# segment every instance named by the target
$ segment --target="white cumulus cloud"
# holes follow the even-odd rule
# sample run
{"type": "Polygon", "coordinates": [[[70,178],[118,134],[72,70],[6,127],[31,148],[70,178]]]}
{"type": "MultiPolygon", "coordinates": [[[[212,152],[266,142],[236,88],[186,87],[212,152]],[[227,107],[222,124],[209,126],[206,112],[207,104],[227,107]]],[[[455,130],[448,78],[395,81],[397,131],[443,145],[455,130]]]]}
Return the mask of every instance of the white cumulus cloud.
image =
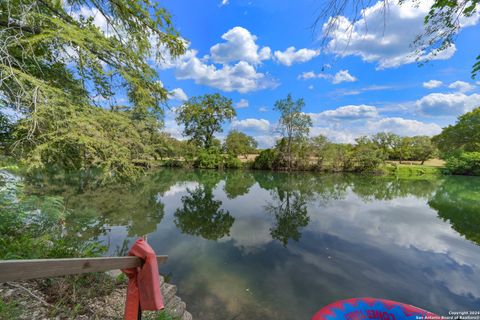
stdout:
{"type": "Polygon", "coordinates": [[[454,89],[458,91],[463,93],[474,90],[476,87],[476,86],[467,82],[461,81],[455,81],[448,86],[448,88],[454,89]]]}
{"type": "Polygon", "coordinates": [[[378,112],[376,107],[367,105],[349,105],[343,106],[332,110],[328,110],[318,113],[314,114],[310,114],[314,120],[326,119],[349,120],[355,120],[369,118],[373,118],[378,116],[378,112]]]}
{"type": "Polygon", "coordinates": [[[245,99],[241,99],[240,101],[235,104],[235,107],[240,109],[241,108],[247,108],[249,105],[249,101],[245,99]]]}
{"type": "Polygon", "coordinates": [[[331,141],[343,143],[353,143],[357,137],[368,135],[372,135],[378,132],[391,132],[403,136],[426,135],[434,135],[441,132],[441,127],[434,123],[423,122],[418,120],[386,116],[381,115],[378,108],[368,105],[348,105],[339,107],[335,109],[327,110],[317,113],[309,114],[313,120],[313,126],[311,130],[311,136],[321,134],[327,136],[331,141]]]}
{"type": "Polygon", "coordinates": [[[439,87],[443,85],[443,82],[438,80],[429,80],[431,81],[423,82],[423,87],[429,89],[431,89],[439,87]]]}
{"type": "Polygon", "coordinates": [[[107,20],[105,16],[96,8],[90,8],[86,6],[80,6],[78,10],[72,10],[71,14],[74,19],[78,21],[84,19],[93,18],[93,24],[97,27],[107,36],[111,36],[111,31],[107,20]]]}
{"type": "Polygon", "coordinates": [[[169,94],[169,98],[172,99],[180,101],[184,101],[188,100],[188,97],[184,90],[180,88],[174,88],[169,94]]]}
{"type": "MultiPolygon", "coordinates": [[[[411,46],[416,37],[424,32],[424,18],[432,4],[433,0],[419,1],[406,1],[401,5],[397,1],[389,0],[388,4],[387,17],[384,17],[383,2],[379,1],[374,5],[363,10],[360,15],[361,19],[353,23],[347,17],[341,16],[335,18],[331,17],[329,22],[335,21],[335,28],[328,33],[328,21],[323,28],[323,32],[328,36],[327,51],[341,57],[350,56],[359,56],[362,60],[377,64],[378,69],[390,68],[429,59],[436,60],[443,60],[451,58],[456,50],[454,44],[445,50],[436,54],[422,50],[416,52],[411,46]]],[[[471,17],[460,21],[461,28],[477,24],[480,16],[478,12],[471,17]]]]}
{"type": "Polygon", "coordinates": [[[332,81],[333,84],[338,84],[344,82],[353,82],[357,81],[357,78],[351,75],[348,70],[341,70],[334,75],[332,81]]]}
{"type": "Polygon", "coordinates": [[[425,135],[430,136],[434,135],[439,134],[442,130],[440,126],[434,123],[427,123],[415,120],[410,119],[406,119],[399,117],[387,117],[368,123],[369,130],[371,133],[378,132],[391,132],[399,135],[406,136],[425,135]]]}
{"type": "MultiPolygon", "coordinates": [[[[212,61],[209,55],[198,58],[198,51],[193,49],[187,49],[185,54],[175,59],[168,55],[168,51],[163,53],[164,59],[157,64],[160,69],[174,69],[176,78],[180,80],[193,80],[196,84],[203,85],[229,92],[235,91],[244,93],[271,88],[275,88],[278,84],[277,80],[267,74],[257,71],[257,65],[244,60],[239,61],[231,64],[226,63],[216,64],[212,61]]],[[[190,47],[189,42],[185,46],[190,47]]]]}
{"type": "Polygon", "coordinates": [[[259,132],[266,132],[270,131],[271,125],[269,121],[265,119],[248,118],[242,120],[234,119],[231,124],[232,129],[233,128],[240,129],[251,130],[259,132]]]}
{"type": "Polygon", "coordinates": [[[290,66],[295,63],[301,63],[306,62],[314,58],[320,54],[320,51],[318,50],[307,49],[305,48],[297,50],[292,46],[283,51],[274,51],[274,55],[277,61],[283,65],[290,66]]]}
{"type": "Polygon", "coordinates": [[[326,79],[333,83],[334,84],[339,84],[343,82],[354,82],[358,80],[357,78],[349,73],[349,70],[340,70],[340,71],[333,75],[332,74],[320,73],[316,73],[313,71],[304,72],[298,76],[298,79],[308,80],[317,78],[326,79]]]}
{"type": "Polygon", "coordinates": [[[245,61],[240,61],[233,65],[223,65],[219,68],[214,64],[209,64],[198,58],[196,50],[190,50],[185,55],[169,64],[162,66],[165,68],[171,67],[175,68],[175,75],[177,79],[182,80],[192,79],[197,84],[204,85],[219,89],[228,92],[236,91],[242,93],[276,87],[278,85],[277,81],[263,73],[257,71],[254,66],[245,61]]]}
{"type": "Polygon", "coordinates": [[[211,47],[210,50],[211,57],[214,62],[223,64],[238,61],[246,61],[253,64],[257,64],[264,60],[270,59],[271,55],[271,49],[267,47],[260,48],[256,43],[257,36],[251,34],[250,31],[242,27],[237,26],[231,29],[222,35],[222,39],[226,40],[226,42],[217,44],[211,47]]]}
{"type": "Polygon", "coordinates": [[[318,74],[313,71],[307,71],[309,72],[304,72],[298,76],[298,79],[308,80],[311,79],[320,78],[327,79],[331,79],[332,77],[332,75],[323,73],[318,73],[318,74]]]}
{"type": "Polygon", "coordinates": [[[480,106],[480,94],[475,94],[467,95],[463,93],[432,93],[416,101],[416,105],[423,114],[434,116],[457,116],[480,106]]]}

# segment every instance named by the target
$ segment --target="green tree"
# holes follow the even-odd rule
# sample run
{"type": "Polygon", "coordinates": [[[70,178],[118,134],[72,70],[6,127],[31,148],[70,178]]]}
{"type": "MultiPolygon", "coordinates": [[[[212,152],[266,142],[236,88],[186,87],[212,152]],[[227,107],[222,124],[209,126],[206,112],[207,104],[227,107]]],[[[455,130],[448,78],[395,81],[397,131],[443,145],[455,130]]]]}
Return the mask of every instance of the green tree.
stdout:
{"type": "Polygon", "coordinates": [[[233,119],[236,115],[235,109],[232,104],[232,100],[217,93],[215,94],[204,94],[206,95],[191,98],[178,109],[176,119],[179,124],[184,126],[184,135],[188,137],[199,146],[207,149],[213,145],[214,139],[214,133],[223,132],[222,125],[225,121],[233,119]]]}
{"type": "Polygon", "coordinates": [[[125,88],[133,109],[138,115],[153,111],[161,111],[161,103],[167,99],[168,91],[162,86],[155,68],[149,65],[148,60],[180,55],[185,52],[185,43],[179,36],[172,24],[171,16],[165,9],[146,0],[105,1],[79,0],[60,1],[52,0],[37,1],[31,0],[5,0],[0,3],[0,46],[4,49],[0,58],[0,98],[4,106],[17,108],[29,116],[34,117],[39,109],[60,104],[71,105],[96,104],[100,99],[115,105],[113,97],[118,88],[125,88]],[[106,28],[102,29],[94,24],[93,13],[106,19],[106,28]]]}
{"type": "Polygon", "coordinates": [[[405,160],[409,159],[411,157],[412,147],[412,138],[408,137],[399,137],[394,140],[394,143],[391,154],[391,159],[398,160],[400,164],[401,163],[405,160]]]}
{"type": "Polygon", "coordinates": [[[142,131],[136,126],[136,122],[132,120],[130,112],[113,112],[96,107],[89,106],[79,107],[73,110],[59,106],[52,110],[45,108],[38,110],[39,115],[43,120],[43,130],[36,134],[34,141],[28,140],[30,129],[29,118],[21,119],[16,125],[14,135],[15,141],[13,145],[15,154],[20,153],[26,161],[28,170],[55,168],[67,171],[77,170],[88,171],[94,168],[101,168],[107,178],[127,178],[139,175],[141,166],[147,166],[153,156],[146,145],[149,141],[144,140],[142,131]],[[27,139],[17,147],[17,143],[23,139],[27,139]]]}
{"type": "Polygon", "coordinates": [[[453,155],[447,158],[446,164],[446,168],[449,172],[453,174],[466,175],[473,175],[480,176],[480,152],[461,152],[461,153],[453,155]]]}
{"type": "Polygon", "coordinates": [[[397,135],[393,133],[387,132],[380,132],[372,136],[371,140],[382,150],[386,159],[390,159],[392,156],[393,150],[400,140],[401,138],[397,135]]]}
{"type": "Polygon", "coordinates": [[[441,133],[433,138],[433,141],[444,156],[446,156],[464,151],[469,152],[480,151],[480,106],[470,112],[464,114],[459,117],[455,125],[450,125],[443,129],[441,133]]]}
{"type": "Polygon", "coordinates": [[[327,155],[327,149],[329,145],[329,142],[326,136],[323,135],[319,135],[314,137],[310,138],[309,144],[309,148],[313,156],[316,157],[318,169],[323,169],[325,160],[327,155]]]}
{"type": "Polygon", "coordinates": [[[446,159],[446,167],[450,172],[455,174],[480,175],[480,108],[476,108],[470,112],[464,114],[459,117],[455,125],[451,125],[443,129],[441,133],[432,139],[440,151],[442,157],[446,159]]]}
{"type": "Polygon", "coordinates": [[[255,169],[259,169],[270,170],[277,169],[279,165],[278,162],[278,157],[279,159],[278,153],[276,149],[265,149],[260,152],[260,153],[255,159],[253,166],[255,169]]]}
{"type": "Polygon", "coordinates": [[[414,160],[421,161],[422,166],[425,161],[433,157],[436,151],[436,147],[432,142],[431,138],[427,136],[412,136],[412,142],[411,159],[414,160]]]}
{"type": "Polygon", "coordinates": [[[297,141],[304,139],[308,136],[312,122],[311,117],[302,111],[305,105],[303,98],[294,101],[290,93],[285,99],[277,100],[273,109],[280,112],[279,129],[285,140],[285,148],[284,152],[286,157],[287,167],[290,170],[292,166],[293,159],[292,158],[293,144],[297,141]]]}
{"type": "Polygon", "coordinates": [[[254,138],[242,132],[235,130],[231,130],[227,136],[224,145],[227,152],[232,154],[236,156],[242,155],[246,158],[249,153],[254,153],[257,147],[257,143],[254,138]]]}
{"type": "Polygon", "coordinates": [[[352,154],[353,152],[353,146],[350,144],[330,144],[328,148],[329,161],[331,164],[331,170],[336,172],[343,171],[352,171],[354,164],[354,159],[352,154]]]}
{"type": "Polygon", "coordinates": [[[376,169],[383,163],[384,159],[382,150],[373,142],[367,137],[360,137],[356,139],[356,143],[353,148],[353,152],[352,156],[354,160],[355,164],[355,170],[361,172],[368,171],[372,171],[376,169]]]}
{"type": "Polygon", "coordinates": [[[185,41],[180,38],[167,11],[147,0],[103,1],[77,0],[62,1],[50,0],[6,0],[0,2],[0,46],[2,50],[0,57],[0,108],[14,109],[21,114],[20,120],[15,124],[12,148],[17,157],[23,158],[31,168],[52,165],[69,169],[85,169],[99,165],[112,176],[128,176],[137,172],[132,160],[142,157],[142,163],[151,156],[153,148],[148,148],[153,139],[144,139],[145,135],[153,136],[161,125],[162,105],[168,97],[168,91],[161,85],[157,71],[148,62],[152,60],[179,56],[185,52],[185,41]],[[117,108],[116,95],[118,91],[124,93],[127,100],[126,106],[117,108]],[[100,16],[107,22],[104,29],[94,24],[93,14],[100,16]]]}

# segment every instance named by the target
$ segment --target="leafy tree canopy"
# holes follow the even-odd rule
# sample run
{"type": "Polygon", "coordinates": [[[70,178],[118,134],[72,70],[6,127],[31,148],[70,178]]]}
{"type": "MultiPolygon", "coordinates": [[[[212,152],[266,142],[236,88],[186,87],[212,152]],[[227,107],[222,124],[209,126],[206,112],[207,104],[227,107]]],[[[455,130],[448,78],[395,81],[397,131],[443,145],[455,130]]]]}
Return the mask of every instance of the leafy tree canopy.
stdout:
{"type": "Polygon", "coordinates": [[[175,57],[185,52],[185,44],[173,27],[170,15],[162,8],[148,0],[105,1],[89,0],[70,0],[66,1],[48,0],[37,1],[31,0],[7,0],[0,3],[0,45],[2,52],[0,59],[0,86],[2,105],[17,108],[28,113],[33,113],[41,106],[60,103],[77,105],[84,103],[94,104],[98,101],[112,98],[116,89],[126,88],[128,100],[132,103],[134,109],[142,113],[154,110],[158,111],[161,102],[167,98],[167,91],[158,80],[158,74],[147,62],[152,59],[161,59],[166,52],[175,57]],[[94,24],[94,14],[104,18],[106,25],[101,29],[94,24]]]}
{"type": "Polygon", "coordinates": [[[288,167],[290,170],[292,166],[292,151],[295,140],[299,140],[306,139],[310,131],[312,124],[311,117],[302,111],[305,106],[303,98],[294,101],[290,93],[286,98],[275,101],[274,110],[280,111],[279,129],[285,139],[285,149],[283,150],[287,159],[288,167]]]}
{"type": "Polygon", "coordinates": [[[108,1],[86,0],[5,0],[0,3],[0,108],[10,108],[21,114],[20,121],[15,124],[13,148],[16,155],[24,159],[30,167],[43,167],[54,164],[67,169],[80,169],[98,165],[115,175],[131,175],[135,170],[132,161],[139,158],[145,159],[160,152],[161,144],[156,133],[161,124],[162,104],[167,98],[168,92],[162,85],[157,73],[148,63],[154,59],[161,59],[166,55],[175,57],[184,53],[185,43],[174,29],[169,12],[148,0],[116,0],[108,1]],[[125,96],[124,106],[117,106],[117,92],[125,96]],[[95,20],[105,21],[100,25],[96,25],[95,20]]]}
{"type": "Polygon", "coordinates": [[[477,108],[472,111],[464,114],[459,117],[457,122],[455,125],[451,125],[443,129],[442,133],[434,137],[433,139],[440,151],[446,155],[462,151],[472,152],[475,151],[480,151],[480,108],[477,108]]]}
{"type": "Polygon", "coordinates": [[[190,137],[191,140],[201,147],[208,148],[214,145],[214,134],[218,132],[223,132],[222,125],[224,121],[233,119],[236,115],[232,100],[217,93],[215,94],[207,94],[200,96],[190,98],[186,103],[179,108],[176,120],[180,124],[184,126],[184,135],[190,137]]]}
{"type": "Polygon", "coordinates": [[[246,157],[250,153],[255,152],[257,145],[256,140],[252,137],[242,132],[235,130],[231,130],[227,136],[225,142],[225,147],[226,151],[236,156],[240,155],[244,155],[246,157]]]}

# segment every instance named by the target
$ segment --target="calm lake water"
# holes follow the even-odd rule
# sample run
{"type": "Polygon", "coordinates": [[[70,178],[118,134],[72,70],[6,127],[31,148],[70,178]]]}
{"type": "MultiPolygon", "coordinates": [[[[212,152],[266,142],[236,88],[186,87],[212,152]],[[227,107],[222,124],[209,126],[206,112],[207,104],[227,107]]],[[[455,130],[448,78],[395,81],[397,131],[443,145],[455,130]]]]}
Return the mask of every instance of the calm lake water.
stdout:
{"type": "Polygon", "coordinates": [[[447,177],[427,179],[407,179],[298,173],[191,171],[166,169],[151,174],[129,188],[121,185],[104,187],[61,185],[57,183],[36,182],[30,189],[64,195],[67,207],[74,213],[74,219],[89,223],[79,231],[84,238],[96,238],[108,245],[110,254],[124,254],[137,236],[147,234],[149,242],[158,254],[169,254],[169,262],[160,269],[179,289],[179,293],[195,319],[223,320],[262,319],[309,319],[319,308],[336,300],[367,296],[391,299],[415,305],[440,314],[445,314],[449,311],[480,310],[480,177],[447,177]]]}

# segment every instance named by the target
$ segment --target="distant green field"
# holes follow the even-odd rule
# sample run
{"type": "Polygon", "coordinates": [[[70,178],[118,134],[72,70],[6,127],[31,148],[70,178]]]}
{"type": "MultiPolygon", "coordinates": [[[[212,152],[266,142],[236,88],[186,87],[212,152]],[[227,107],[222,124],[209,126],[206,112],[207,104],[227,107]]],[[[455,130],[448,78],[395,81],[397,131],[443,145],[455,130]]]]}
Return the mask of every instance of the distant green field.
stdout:
{"type": "Polygon", "coordinates": [[[399,176],[421,176],[438,175],[442,174],[442,167],[436,167],[425,165],[395,164],[397,165],[386,164],[382,169],[388,174],[399,176]]]}

